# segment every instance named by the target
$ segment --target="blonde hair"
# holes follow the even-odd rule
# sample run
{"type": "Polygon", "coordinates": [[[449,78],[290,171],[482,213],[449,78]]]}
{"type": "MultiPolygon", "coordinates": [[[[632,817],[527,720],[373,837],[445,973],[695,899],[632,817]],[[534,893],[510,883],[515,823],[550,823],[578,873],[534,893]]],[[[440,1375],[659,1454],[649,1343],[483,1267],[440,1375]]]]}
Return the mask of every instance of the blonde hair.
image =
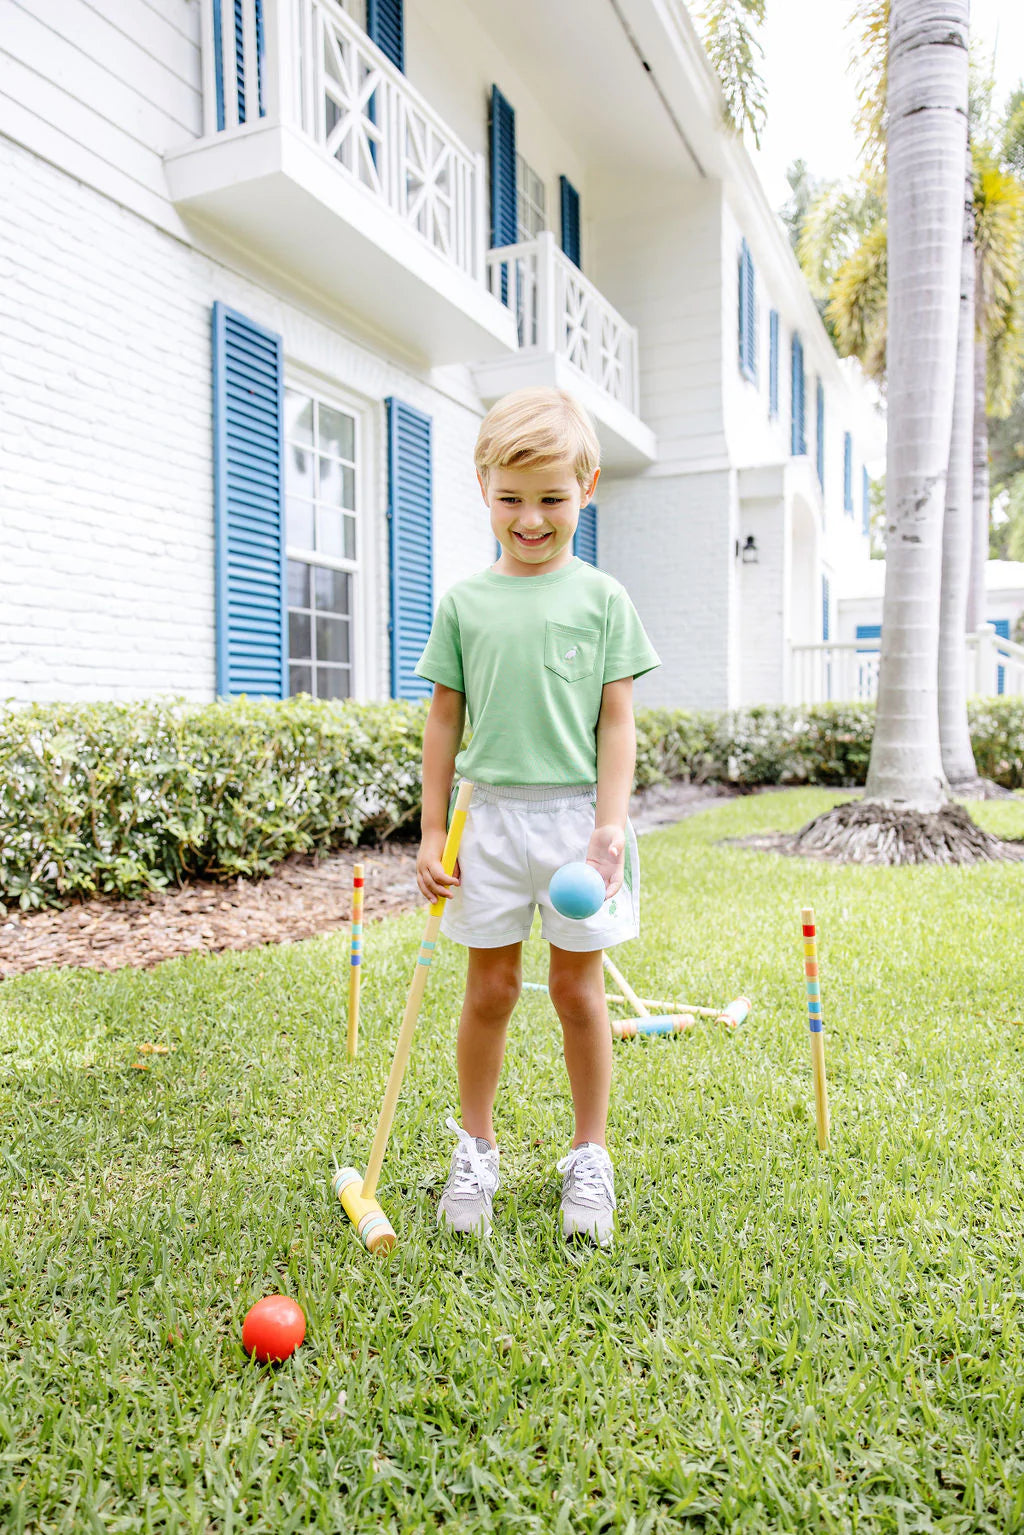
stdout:
{"type": "Polygon", "coordinates": [[[545,386],[536,386],[518,390],[502,398],[489,411],[481,424],[474,456],[476,468],[485,484],[490,470],[496,468],[535,469],[555,462],[570,461],[576,478],[582,486],[588,487],[600,463],[600,447],[591,420],[578,402],[568,392],[545,386]]]}

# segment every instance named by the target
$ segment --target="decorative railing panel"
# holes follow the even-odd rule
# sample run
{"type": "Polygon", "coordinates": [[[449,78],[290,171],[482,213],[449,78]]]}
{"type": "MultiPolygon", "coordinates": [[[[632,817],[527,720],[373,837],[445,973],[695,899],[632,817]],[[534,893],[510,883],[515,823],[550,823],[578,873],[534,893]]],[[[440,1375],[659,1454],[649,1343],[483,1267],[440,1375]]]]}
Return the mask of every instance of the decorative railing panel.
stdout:
{"type": "Polygon", "coordinates": [[[490,292],[516,313],[521,350],[558,353],[611,398],[635,414],[639,409],[637,332],[558,247],[551,232],[542,232],[535,240],[489,251],[487,259],[490,292]]]}
{"type": "Polygon", "coordinates": [[[203,0],[205,130],[208,135],[248,131],[267,122],[293,124],[315,142],[341,173],[386,205],[448,262],[483,282],[485,185],[483,157],[472,153],[335,0],[203,0]]]}

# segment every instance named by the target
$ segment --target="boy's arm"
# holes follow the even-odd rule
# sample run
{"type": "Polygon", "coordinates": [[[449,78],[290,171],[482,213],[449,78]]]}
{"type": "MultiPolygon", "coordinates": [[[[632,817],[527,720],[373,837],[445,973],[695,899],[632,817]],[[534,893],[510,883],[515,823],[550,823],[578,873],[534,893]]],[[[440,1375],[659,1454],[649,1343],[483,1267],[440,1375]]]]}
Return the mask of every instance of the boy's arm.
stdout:
{"type": "Polygon", "coordinates": [[[588,850],[587,861],[595,865],[606,881],[606,894],[609,899],[621,887],[624,864],[625,827],[635,771],[636,741],[633,707],[633,677],[627,677],[604,684],[597,728],[597,801],[594,832],[588,850]]]}
{"type": "Polygon", "coordinates": [[[432,902],[449,891],[444,887],[458,885],[458,864],[452,877],[444,873],[441,861],[446,836],[448,807],[455,770],[455,759],[461,743],[465,725],[465,697],[462,693],[436,683],[424,729],[422,763],[421,847],[417,861],[417,879],[421,892],[432,902]]]}

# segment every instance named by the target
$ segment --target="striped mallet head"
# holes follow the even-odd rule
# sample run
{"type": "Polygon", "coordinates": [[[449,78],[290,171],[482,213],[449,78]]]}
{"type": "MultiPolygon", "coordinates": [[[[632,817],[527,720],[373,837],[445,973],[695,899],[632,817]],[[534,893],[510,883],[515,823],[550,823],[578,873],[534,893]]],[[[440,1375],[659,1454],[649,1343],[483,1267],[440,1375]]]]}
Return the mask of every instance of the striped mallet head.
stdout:
{"type": "Polygon", "coordinates": [[[337,1170],[332,1180],[332,1190],[341,1203],[365,1248],[371,1253],[389,1251],[396,1245],[397,1239],[395,1232],[376,1199],[365,1199],[362,1194],[364,1181],[362,1176],[354,1167],[345,1167],[337,1170]]]}
{"type": "Polygon", "coordinates": [[[745,997],[741,996],[733,1001],[721,1012],[716,1016],[716,1021],[731,1029],[736,1029],[744,1022],[750,1011],[752,1003],[745,997]]]}
{"type": "Polygon", "coordinates": [[[615,1039],[630,1039],[639,1036],[664,1036],[680,1033],[695,1025],[695,1018],[691,1013],[675,1015],[646,1016],[625,1020],[611,1020],[611,1033],[615,1039]]]}

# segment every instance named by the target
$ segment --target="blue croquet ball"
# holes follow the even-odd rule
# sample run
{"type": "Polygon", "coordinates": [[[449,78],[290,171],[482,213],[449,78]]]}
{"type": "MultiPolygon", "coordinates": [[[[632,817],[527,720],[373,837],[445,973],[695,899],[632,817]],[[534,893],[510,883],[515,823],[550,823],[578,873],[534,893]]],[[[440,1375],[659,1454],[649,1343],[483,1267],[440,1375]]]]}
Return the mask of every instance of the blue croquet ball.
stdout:
{"type": "Polygon", "coordinates": [[[590,917],[600,909],[605,899],[605,881],[594,867],[584,862],[570,862],[559,868],[550,881],[549,894],[554,909],[565,917],[580,920],[590,917]]]}

